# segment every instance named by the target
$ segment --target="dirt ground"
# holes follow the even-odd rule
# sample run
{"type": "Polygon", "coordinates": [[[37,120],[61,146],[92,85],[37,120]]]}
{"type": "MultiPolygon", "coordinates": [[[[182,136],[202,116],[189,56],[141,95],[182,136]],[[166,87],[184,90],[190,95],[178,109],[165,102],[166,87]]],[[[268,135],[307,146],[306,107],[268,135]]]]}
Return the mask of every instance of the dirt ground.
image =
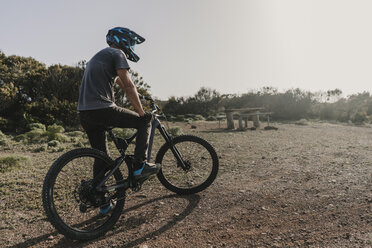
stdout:
{"type": "Polygon", "coordinates": [[[305,125],[284,124],[274,123],[278,130],[230,131],[219,129],[217,123],[198,122],[195,129],[191,129],[190,124],[175,124],[182,127],[184,133],[192,133],[208,140],[217,150],[220,160],[220,170],[216,181],[207,189],[199,194],[188,196],[178,196],[167,190],[156,180],[145,183],[141,191],[127,197],[124,213],[114,228],[103,237],[89,242],[78,242],[69,240],[57,233],[44,217],[40,195],[42,180],[52,161],[63,153],[33,153],[22,147],[0,151],[0,155],[11,154],[25,154],[31,157],[32,162],[21,178],[14,179],[11,173],[1,179],[2,192],[0,206],[1,212],[0,247],[186,247],[372,247],[372,129],[368,127],[360,127],[337,124],[317,123],[309,123],[305,125]]]}

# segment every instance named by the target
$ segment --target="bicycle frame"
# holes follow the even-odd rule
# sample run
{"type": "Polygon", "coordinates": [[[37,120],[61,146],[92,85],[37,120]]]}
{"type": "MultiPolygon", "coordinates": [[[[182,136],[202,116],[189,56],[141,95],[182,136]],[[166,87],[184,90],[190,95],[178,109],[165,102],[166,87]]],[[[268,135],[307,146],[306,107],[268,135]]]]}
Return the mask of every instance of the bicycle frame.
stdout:
{"type": "MultiPolygon", "coordinates": [[[[119,138],[115,136],[115,135],[110,128],[108,131],[109,135],[114,142],[121,155],[120,157],[116,159],[113,167],[100,183],[96,186],[97,191],[102,191],[107,192],[107,191],[119,188],[124,188],[124,190],[135,187],[137,183],[133,176],[132,159],[132,155],[126,155],[125,152],[127,148],[137,135],[137,131],[133,135],[126,139],[119,138]],[[105,183],[121,165],[125,161],[127,165],[128,169],[128,177],[121,182],[115,185],[109,186],[104,186],[105,183]]],[[[152,124],[147,153],[147,161],[150,162],[153,142],[156,129],[158,129],[160,133],[166,142],[169,146],[177,161],[177,166],[181,167],[185,170],[189,169],[182,159],[182,155],[174,145],[172,141],[172,137],[168,133],[165,128],[157,117],[155,115],[152,124]]]]}

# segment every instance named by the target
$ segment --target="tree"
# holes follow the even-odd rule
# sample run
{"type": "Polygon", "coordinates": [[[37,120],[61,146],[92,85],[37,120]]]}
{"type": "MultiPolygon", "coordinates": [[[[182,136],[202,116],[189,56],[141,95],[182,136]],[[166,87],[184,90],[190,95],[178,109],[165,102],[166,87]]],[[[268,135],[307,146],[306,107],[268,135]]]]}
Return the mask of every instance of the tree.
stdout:
{"type": "Polygon", "coordinates": [[[0,82],[0,114],[5,115],[9,114],[9,110],[14,108],[17,103],[16,99],[17,97],[18,88],[14,86],[15,85],[11,82],[12,83],[6,83],[2,82],[1,84],[0,82]]]}
{"type": "Polygon", "coordinates": [[[342,91],[339,89],[337,88],[333,90],[328,90],[327,93],[327,101],[330,102],[335,102],[339,100],[342,94],[342,91]]]}
{"type": "MultiPolygon", "coordinates": [[[[138,73],[131,70],[129,70],[132,82],[133,82],[137,89],[138,93],[144,96],[151,96],[150,92],[150,88],[151,88],[148,84],[144,82],[143,77],[141,77],[138,73]]],[[[126,97],[125,92],[121,89],[119,85],[115,84],[115,101],[117,105],[123,107],[133,109],[129,101],[126,97]]]]}

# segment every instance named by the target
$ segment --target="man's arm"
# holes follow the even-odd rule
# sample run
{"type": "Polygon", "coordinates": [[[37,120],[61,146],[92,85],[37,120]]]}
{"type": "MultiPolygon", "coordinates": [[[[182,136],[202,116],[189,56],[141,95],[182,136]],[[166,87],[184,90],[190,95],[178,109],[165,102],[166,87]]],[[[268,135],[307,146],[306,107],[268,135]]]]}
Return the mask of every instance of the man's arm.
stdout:
{"type": "Polygon", "coordinates": [[[132,81],[129,74],[128,69],[118,69],[117,72],[118,78],[116,78],[115,82],[124,90],[130,102],[136,111],[140,116],[144,116],[145,114],[144,109],[143,111],[142,105],[140,101],[136,87],[132,81]]]}

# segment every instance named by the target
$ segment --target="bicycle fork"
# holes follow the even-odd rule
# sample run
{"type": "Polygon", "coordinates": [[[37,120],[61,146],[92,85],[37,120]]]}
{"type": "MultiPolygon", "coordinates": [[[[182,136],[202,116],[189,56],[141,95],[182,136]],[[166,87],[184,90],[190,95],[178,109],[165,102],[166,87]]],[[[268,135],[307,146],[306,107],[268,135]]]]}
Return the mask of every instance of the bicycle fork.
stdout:
{"type": "Polygon", "coordinates": [[[172,138],[167,132],[163,125],[156,119],[152,122],[152,125],[150,137],[148,150],[147,155],[147,161],[150,162],[151,156],[152,147],[155,130],[157,128],[163,137],[165,141],[169,144],[171,150],[177,161],[177,165],[181,167],[182,169],[186,171],[186,170],[190,169],[190,165],[186,164],[183,159],[182,155],[174,145],[173,142],[172,138]]]}

